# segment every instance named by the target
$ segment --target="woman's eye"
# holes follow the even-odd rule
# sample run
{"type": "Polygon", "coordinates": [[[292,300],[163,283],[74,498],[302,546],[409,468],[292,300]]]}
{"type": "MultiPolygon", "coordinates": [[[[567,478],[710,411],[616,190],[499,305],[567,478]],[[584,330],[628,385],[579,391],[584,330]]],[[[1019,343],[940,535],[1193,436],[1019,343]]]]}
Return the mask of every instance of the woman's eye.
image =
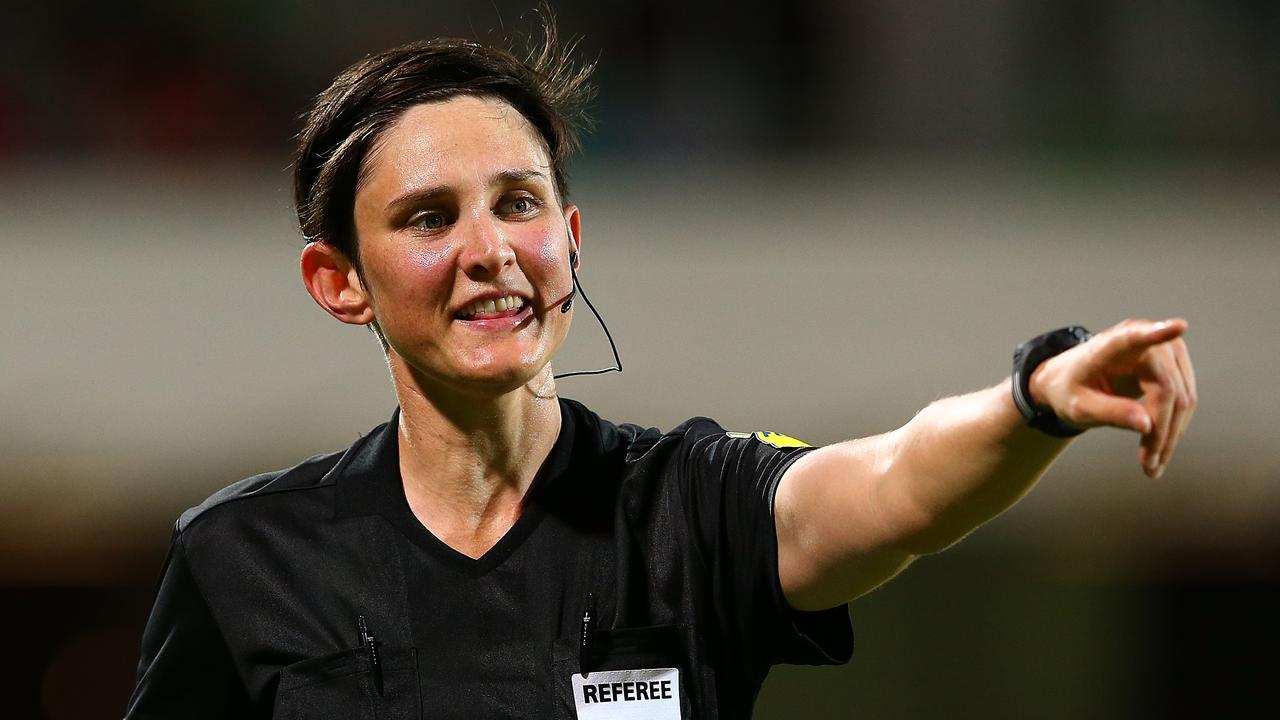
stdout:
{"type": "Polygon", "coordinates": [[[412,227],[420,229],[435,230],[443,228],[447,223],[447,219],[443,214],[436,212],[428,212],[420,214],[412,219],[409,224],[412,227]]]}
{"type": "Polygon", "coordinates": [[[538,205],[535,199],[525,196],[521,196],[506,201],[501,209],[508,214],[519,215],[526,215],[535,211],[538,205]]]}

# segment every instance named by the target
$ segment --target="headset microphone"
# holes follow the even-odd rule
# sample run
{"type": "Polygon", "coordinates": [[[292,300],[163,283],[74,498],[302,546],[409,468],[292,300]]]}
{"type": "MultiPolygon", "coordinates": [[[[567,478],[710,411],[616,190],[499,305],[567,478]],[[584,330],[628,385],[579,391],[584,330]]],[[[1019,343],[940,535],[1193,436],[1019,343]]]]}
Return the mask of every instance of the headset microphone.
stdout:
{"type": "Polygon", "coordinates": [[[584,300],[600,325],[610,345],[614,357],[615,365],[610,367],[597,370],[569,372],[553,375],[556,379],[573,376],[602,374],[609,372],[622,372],[622,366],[617,347],[604,321],[582,288],[576,274],[577,254],[573,247],[574,238],[570,232],[569,236],[570,246],[569,259],[573,287],[561,304],[560,313],[567,313],[571,308],[577,292],[581,292],[584,300]]]}

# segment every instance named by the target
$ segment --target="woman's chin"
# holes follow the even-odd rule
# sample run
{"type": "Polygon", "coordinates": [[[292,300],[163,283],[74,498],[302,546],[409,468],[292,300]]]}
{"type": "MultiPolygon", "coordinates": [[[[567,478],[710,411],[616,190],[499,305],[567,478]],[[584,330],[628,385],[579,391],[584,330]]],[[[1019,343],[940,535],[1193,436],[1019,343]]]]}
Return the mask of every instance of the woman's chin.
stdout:
{"type": "Polygon", "coordinates": [[[456,379],[458,386],[471,389],[476,393],[496,396],[514,392],[536,381],[539,374],[533,371],[513,371],[467,374],[456,379]]]}
{"type": "Polygon", "coordinates": [[[526,387],[532,388],[536,394],[542,394],[543,389],[553,387],[549,361],[537,353],[482,353],[469,357],[465,353],[453,358],[451,362],[413,362],[397,353],[391,353],[389,359],[393,376],[397,378],[397,384],[407,382],[417,385],[429,395],[437,393],[495,397],[518,391],[526,387]]]}
{"type": "Polygon", "coordinates": [[[538,368],[521,365],[511,366],[488,366],[461,368],[434,381],[427,380],[428,384],[443,383],[449,391],[475,396],[497,397],[530,387],[537,391],[551,382],[549,363],[538,368]]]}

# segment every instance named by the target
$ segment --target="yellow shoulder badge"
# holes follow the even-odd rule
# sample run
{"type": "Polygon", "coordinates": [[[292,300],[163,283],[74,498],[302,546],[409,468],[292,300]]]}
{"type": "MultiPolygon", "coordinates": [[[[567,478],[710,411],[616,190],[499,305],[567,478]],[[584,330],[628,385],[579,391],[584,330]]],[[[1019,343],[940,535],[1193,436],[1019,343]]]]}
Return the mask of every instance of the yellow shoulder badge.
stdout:
{"type": "Polygon", "coordinates": [[[777,448],[811,447],[809,444],[790,436],[770,431],[758,431],[753,433],[741,432],[727,432],[726,435],[733,438],[745,439],[753,436],[759,441],[777,448]]]}

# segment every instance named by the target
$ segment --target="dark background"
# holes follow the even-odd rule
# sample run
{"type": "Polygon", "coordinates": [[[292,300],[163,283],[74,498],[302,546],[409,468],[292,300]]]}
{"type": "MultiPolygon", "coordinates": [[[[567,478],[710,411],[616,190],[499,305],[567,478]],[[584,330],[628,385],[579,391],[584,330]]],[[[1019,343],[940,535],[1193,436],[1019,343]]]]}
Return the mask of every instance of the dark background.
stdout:
{"type": "MultiPolygon", "coordinates": [[[[564,381],[561,391],[616,419],[667,426],[706,413],[737,429],[775,429],[819,444],[891,429],[932,399],[998,381],[1018,341],[1071,321],[1099,329],[1130,315],[1188,317],[1203,405],[1165,480],[1149,482],[1137,468],[1135,440],[1119,432],[1087,434],[1022,504],[943,556],[929,558],[852,607],[859,650],[846,668],[779,668],[760,699],[759,717],[1239,717],[1275,705],[1280,497],[1272,360],[1280,351],[1280,4],[1268,1],[709,2],[556,2],[562,35],[581,36],[581,56],[598,61],[597,128],[571,170],[586,226],[583,282],[609,320],[629,369],[621,376],[564,381]]],[[[313,307],[298,283],[287,164],[299,113],[339,70],[368,53],[416,38],[453,34],[501,42],[537,24],[528,2],[255,3],[232,2],[25,3],[6,8],[0,70],[0,284],[10,295],[0,328],[0,601],[5,718],[118,718],[132,683],[138,639],[174,518],[221,485],[342,446],[388,416],[394,404],[373,338],[335,324],[313,307]]],[[[581,315],[560,369],[605,365],[608,353],[587,315],[581,315]]]]}

